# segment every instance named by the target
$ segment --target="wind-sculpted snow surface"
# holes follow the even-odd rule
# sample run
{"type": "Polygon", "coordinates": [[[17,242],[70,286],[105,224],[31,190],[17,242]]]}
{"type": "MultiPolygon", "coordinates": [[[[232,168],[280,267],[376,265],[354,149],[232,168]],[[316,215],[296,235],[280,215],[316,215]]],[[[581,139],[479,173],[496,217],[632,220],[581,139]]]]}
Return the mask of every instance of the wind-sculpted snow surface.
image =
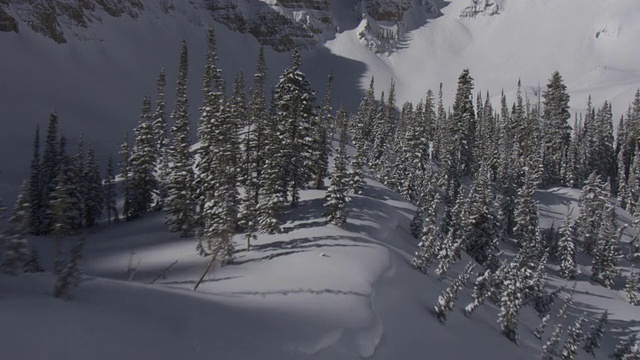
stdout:
{"type": "MultiPolygon", "coordinates": [[[[50,295],[56,278],[48,274],[23,275],[15,277],[0,276],[0,347],[7,358],[12,360],[57,359],[209,359],[213,358],[247,360],[259,357],[266,359],[417,359],[427,357],[437,359],[539,359],[542,343],[532,335],[540,320],[532,307],[522,308],[519,327],[520,343],[517,347],[501,335],[497,321],[498,308],[490,304],[483,305],[469,317],[464,315],[464,306],[472,301],[470,285],[463,289],[446,325],[442,325],[431,312],[438,295],[470,259],[464,256],[442,281],[413,269],[409,262],[418,246],[407,230],[414,207],[378,183],[369,179],[362,196],[354,196],[349,206],[349,220],[341,229],[327,224],[323,217],[323,191],[304,191],[300,208],[285,213],[285,233],[260,237],[248,253],[241,248],[244,243],[238,234],[236,264],[214,269],[195,293],[192,289],[208,259],[197,256],[194,239],[181,239],[167,230],[161,213],[150,214],[141,220],[98,228],[87,237],[87,251],[83,265],[87,275],[71,301],[56,300],[50,295]]],[[[589,321],[595,321],[605,309],[609,309],[610,329],[596,355],[603,358],[611,352],[619,337],[637,329],[640,318],[636,308],[628,304],[622,293],[592,283],[581,274],[577,280],[575,303],[569,312],[571,320],[584,311],[589,321]]],[[[559,188],[538,192],[543,227],[564,217],[565,206],[577,204],[578,192],[559,188]]],[[[52,267],[53,241],[41,238],[31,240],[39,249],[47,269],[52,267]]],[[[552,288],[573,286],[556,276],[556,264],[548,265],[552,288]]],[[[589,359],[590,355],[580,352],[577,359],[589,359]]],[[[621,210],[620,221],[628,221],[628,216],[621,210]]],[[[553,316],[547,329],[552,329],[556,320],[553,316]]],[[[542,335],[545,342],[550,333],[542,335]]]]}

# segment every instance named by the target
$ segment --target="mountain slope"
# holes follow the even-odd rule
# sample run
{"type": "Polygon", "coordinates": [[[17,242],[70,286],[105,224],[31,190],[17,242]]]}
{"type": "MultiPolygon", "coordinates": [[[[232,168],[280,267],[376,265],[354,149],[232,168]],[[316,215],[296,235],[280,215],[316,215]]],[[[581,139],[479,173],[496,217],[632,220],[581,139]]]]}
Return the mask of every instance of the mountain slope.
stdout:
{"type": "MultiPolygon", "coordinates": [[[[285,234],[260,237],[249,252],[242,251],[244,241],[237,235],[236,264],[212,270],[196,293],[191,290],[207,261],[195,253],[195,239],[180,239],[166,230],[162,213],[152,213],[141,220],[97,228],[88,236],[84,267],[88,276],[69,302],[53,299],[50,294],[55,280],[49,275],[0,276],[0,317],[6,320],[0,326],[0,346],[11,359],[111,359],[115,358],[194,359],[226,358],[239,360],[254,359],[257,354],[266,359],[418,359],[426,356],[439,359],[538,359],[542,343],[531,334],[540,321],[532,308],[521,309],[519,326],[520,342],[518,347],[501,335],[496,320],[499,309],[490,304],[481,307],[470,317],[465,317],[462,310],[470,301],[471,283],[463,290],[445,325],[437,321],[431,311],[439,294],[460,271],[468,259],[465,255],[442,281],[414,270],[409,263],[418,242],[407,232],[414,207],[375,181],[369,180],[363,196],[355,196],[349,206],[349,221],[343,228],[326,225],[322,213],[322,191],[305,191],[299,208],[284,215],[285,234]],[[161,279],[156,276],[175,261],[175,265],[161,279]],[[129,263],[137,271],[128,273],[129,263]]],[[[568,323],[582,312],[593,322],[605,308],[609,310],[610,327],[597,354],[602,359],[609,354],[620,337],[637,330],[640,317],[635,307],[629,305],[620,291],[606,289],[589,281],[587,275],[579,275],[574,306],[570,310],[568,323]]],[[[575,206],[579,192],[560,188],[538,192],[543,227],[562,217],[565,206],[575,206]]],[[[46,260],[54,252],[51,239],[39,238],[32,241],[46,260]]],[[[557,278],[555,264],[549,264],[551,288],[573,285],[557,278]]],[[[618,219],[624,223],[631,219],[621,211],[618,219]]],[[[555,318],[551,319],[546,335],[550,334],[555,318]]],[[[582,351],[577,359],[590,359],[582,351]]]]}

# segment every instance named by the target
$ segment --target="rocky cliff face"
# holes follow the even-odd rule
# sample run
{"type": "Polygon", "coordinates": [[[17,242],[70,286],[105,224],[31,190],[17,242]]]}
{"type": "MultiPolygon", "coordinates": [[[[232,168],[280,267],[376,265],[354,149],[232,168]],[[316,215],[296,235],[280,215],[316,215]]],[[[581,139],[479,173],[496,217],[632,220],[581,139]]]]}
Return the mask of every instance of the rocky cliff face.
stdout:
{"type": "MultiPolygon", "coordinates": [[[[182,0],[179,5],[207,9],[214,20],[233,30],[253,35],[261,44],[272,47],[278,51],[288,51],[292,49],[309,47],[334,37],[339,30],[331,0],[188,0],[182,0]]],[[[26,26],[58,43],[65,43],[74,32],[73,28],[86,28],[90,23],[100,22],[106,17],[128,16],[135,18],[147,10],[144,5],[147,1],[151,1],[166,13],[174,11],[174,0],[0,0],[0,32],[20,32],[22,27],[26,26]]],[[[367,45],[374,51],[389,51],[407,29],[413,26],[406,23],[407,14],[417,11],[424,20],[439,11],[438,5],[441,0],[342,0],[341,7],[351,8],[355,23],[361,20],[368,20],[367,26],[363,28],[363,39],[367,39],[367,45]]]]}
{"type": "Polygon", "coordinates": [[[144,8],[140,0],[0,0],[0,31],[9,32],[16,32],[20,31],[19,24],[23,24],[58,43],[64,43],[68,40],[64,30],[70,27],[82,27],[86,28],[89,23],[101,21],[103,16],[119,17],[125,14],[135,18],[144,8]]]}

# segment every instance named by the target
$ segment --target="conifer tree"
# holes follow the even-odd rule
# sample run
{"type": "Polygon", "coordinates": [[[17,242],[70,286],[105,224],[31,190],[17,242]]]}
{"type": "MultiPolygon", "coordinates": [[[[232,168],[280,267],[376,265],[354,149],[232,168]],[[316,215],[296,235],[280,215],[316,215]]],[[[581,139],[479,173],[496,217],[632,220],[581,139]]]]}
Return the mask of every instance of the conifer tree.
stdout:
{"type": "Polygon", "coordinates": [[[353,140],[356,152],[351,163],[351,169],[349,173],[349,177],[350,191],[357,195],[361,194],[365,184],[364,175],[364,167],[366,163],[366,157],[365,150],[366,144],[365,131],[362,124],[358,120],[358,115],[356,115],[356,121],[354,134],[353,136],[353,140]]]}
{"type": "Polygon", "coordinates": [[[58,118],[56,114],[51,114],[45,140],[44,149],[40,171],[40,179],[42,186],[42,210],[40,214],[41,223],[40,224],[39,234],[49,234],[52,230],[53,225],[52,214],[49,205],[52,194],[55,190],[56,186],[55,180],[59,172],[60,164],[61,160],[59,155],[58,138],[58,118]]]}
{"type": "Polygon", "coordinates": [[[82,271],[80,266],[80,262],[83,258],[85,235],[81,235],[71,251],[70,259],[66,263],[64,267],[58,276],[57,282],[54,289],[54,297],[68,300],[72,298],[72,293],[80,284],[82,277],[82,271]]]}
{"type": "Polygon", "coordinates": [[[464,288],[465,284],[474,268],[473,261],[466,265],[462,272],[459,274],[458,278],[453,281],[450,286],[441,293],[434,308],[436,316],[440,322],[444,324],[447,319],[447,315],[454,307],[458,292],[464,288]]]}
{"type": "Polygon", "coordinates": [[[487,165],[482,164],[471,189],[469,205],[467,217],[463,218],[463,235],[465,238],[465,244],[466,252],[475,259],[478,263],[483,264],[490,258],[491,254],[497,252],[497,245],[496,240],[497,230],[495,220],[491,208],[491,195],[489,187],[489,169],[487,165]]]}
{"type": "Polygon", "coordinates": [[[108,160],[106,177],[103,183],[104,205],[107,215],[107,223],[111,224],[112,219],[118,221],[118,213],[116,199],[117,194],[116,191],[116,186],[113,165],[113,158],[111,155],[108,160]]]}
{"type": "MultiPolygon", "coordinates": [[[[31,205],[29,202],[29,184],[25,181],[22,186],[22,190],[17,199],[9,220],[9,228],[5,235],[0,235],[0,239],[4,236],[4,247],[2,259],[2,271],[6,274],[15,275],[24,270],[32,255],[29,249],[27,241],[24,236],[29,230],[31,225],[29,219],[31,211],[31,205]]],[[[0,214],[5,210],[0,198],[0,214]]]]}
{"type": "Polygon", "coordinates": [[[538,214],[538,209],[533,197],[535,190],[531,173],[531,169],[526,169],[525,179],[522,186],[518,191],[518,196],[516,202],[515,221],[516,223],[513,232],[514,236],[518,241],[525,254],[529,256],[535,256],[539,253],[538,214]]]}
{"type": "Polygon", "coordinates": [[[30,204],[31,204],[29,217],[30,227],[30,232],[35,235],[38,235],[42,233],[42,217],[44,209],[43,200],[43,187],[44,183],[42,181],[40,153],[40,143],[39,126],[38,126],[35,133],[33,157],[31,162],[29,184],[29,194],[30,204]]]}
{"type": "Polygon", "coordinates": [[[122,214],[125,219],[129,221],[131,210],[132,204],[131,204],[133,192],[131,181],[131,164],[130,160],[131,154],[131,147],[129,141],[129,134],[127,130],[124,135],[124,140],[121,145],[119,154],[121,159],[120,164],[120,176],[122,180],[122,184],[124,203],[122,214]]]}
{"type": "Polygon", "coordinates": [[[586,252],[593,255],[597,242],[597,235],[602,223],[603,215],[603,210],[605,206],[607,194],[605,190],[605,185],[601,178],[594,171],[586,181],[579,199],[580,214],[576,221],[576,226],[578,231],[578,235],[583,238],[583,246],[586,252]]]}
{"type": "Polygon", "coordinates": [[[195,177],[193,169],[193,156],[190,150],[190,128],[187,91],[188,59],[187,43],[183,41],[180,58],[180,64],[176,95],[176,105],[171,117],[175,120],[175,124],[171,129],[171,144],[168,151],[169,165],[169,172],[167,188],[168,197],[165,204],[165,208],[169,218],[167,222],[172,232],[179,232],[182,237],[188,236],[194,228],[195,220],[195,202],[193,184],[195,177]]]}
{"type": "Polygon", "coordinates": [[[583,349],[588,353],[595,357],[595,349],[600,348],[600,341],[606,331],[608,320],[608,311],[605,311],[600,317],[597,323],[591,326],[589,332],[586,337],[585,342],[583,349]]]}
{"type": "Polygon", "coordinates": [[[563,324],[566,319],[566,315],[568,307],[573,303],[573,297],[575,290],[575,283],[574,286],[568,297],[564,301],[562,306],[559,310],[554,330],[544,345],[542,351],[541,360],[556,360],[560,356],[558,348],[561,340],[563,328],[563,324]]]}
{"type": "Polygon", "coordinates": [[[89,145],[83,177],[85,182],[84,195],[84,202],[83,223],[85,227],[92,227],[102,214],[104,197],[103,189],[98,160],[92,144],[89,145]]]}
{"type": "Polygon", "coordinates": [[[328,77],[326,93],[321,111],[316,123],[312,141],[314,163],[313,166],[313,176],[316,189],[324,189],[324,179],[328,172],[331,138],[333,134],[333,120],[331,102],[332,102],[333,76],[331,72],[328,77]]]}
{"type": "Polygon", "coordinates": [[[130,159],[131,176],[130,179],[131,188],[130,195],[130,212],[127,214],[130,219],[140,217],[150,210],[153,203],[153,197],[157,189],[157,182],[155,178],[157,146],[154,135],[151,110],[151,102],[148,96],[143,99],[142,112],[139,124],[135,130],[135,142],[130,159]]]}
{"type": "Polygon", "coordinates": [[[613,353],[609,357],[615,360],[632,360],[640,358],[640,351],[638,342],[637,338],[637,334],[633,333],[630,337],[626,339],[622,339],[615,349],[613,353]]]}
{"type": "Polygon", "coordinates": [[[568,334],[561,353],[561,360],[573,360],[577,354],[581,342],[583,338],[583,334],[582,327],[585,320],[583,313],[576,321],[573,326],[568,329],[568,334]]]}
{"type": "Polygon", "coordinates": [[[427,195],[430,191],[434,191],[433,200],[425,199],[425,203],[428,203],[428,207],[425,207],[424,220],[422,223],[422,227],[419,238],[420,240],[419,249],[412,261],[413,266],[424,273],[427,273],[428,268],[437,257],[442,237],[438,223],[438,209],[440,201],[440,197],[435,190],[427,190],[427,195]]]}
{"type": "Polygon", "coordinates": [[[561,236],[558,245],[558,255],[561,261],[560,266],[560,276],[566,279],[573,279],[577,273],[576,256],[576,241],[577,237],[576,230],[571,218],[572,210],[571,208],[567,213],[567,214],[562,226],[559,231],[561,236]]]}
{"type": "Polygon", "coordinates": [[[169,144],[168,133],[167,116],[165,108],[165,97],[166,77],[165,70],[162,68],[157,80],[157,93],[155,103],[155,109],[152,118],[152,126],[156,147],[155,160],[156,158],[157,186],[158,204],[162,206],[168,195],[167,191],[168,175],[168,148],[169,144]]]}
{"type": "Polygon", "coordinates": [[[455,151],[454,158],[458,160],[461,171],[463,175],[470,174],[472,170],[472,165],[474,161],[473,151],[475,140],[476,123],[475,112],[473,102],[473,79],[470,75],[468,69],[464,69],[458,79],[458,87],[453,107],[453,112],[449,122],[449,135],[451,139],[452,148],[451,149],[455,151]]]}
{"type": "Polygon", "coordinates": [[[251,90],[251,94],[250,103],[248,107],[248,113],[244,144],[244,170],[240,177],[246,188],[245,191],[249,193],[254,197],[253,202],[258,203],[263,179],[263,171],[266,142],[266,130],[268,117],[267,106],[267,101],[265,93],[266,67],[263,47],[259,52],[256,70],[254,77],[254,86],[251,90]]]}
{"type": "Polygon", "coordinates": [[[629,302],[633,305],[639,305],[636,292],[639,288],[640,282],[637,275],[635,271],[632,271],[627,278],[625,286],[625,291],[627,294],[629,302]]]}
{"type": "Polygon", "coordinates": [[[211,255],[221,251],[224,265],[232,262],[234,250],[232,239],[236,229],[239,203],[238,189],[239,159],[238,120],[244,111],[241,99],[244,95],[241,85],[243,81],[240,75],[234,87],[233,99],[227,103],[221,71],[216,65],[216,48],[214,31],[209,29],[209,49],[204,85],[205,99],[200,120],[199,132],[200,144],[199,153],[200,157],[196,166],[198,170],[197,174],[202,235],[198,243],[198,249],[202,255],[211,255]]]}
{"type": "Polygon", "coordinates": [[[278,124],[280,124],[281,137],[278,141],[282,142],[281,148],[282,164],[281,180],[290,200],[290,204],[293,208],[298,204],[300,191],[306,187],[312,176],[313,164],[313,133],[317,130],[315,97],[315,93],[311,88],[306,76],[300,69],[302,63],[298,52],[294,50],[292,67],[284,71],[274,91],[274,115],[278,124]]]}
{"type": "Polygon", "coordinates": [[[500,310],[498,317],[498,322],[501,326],[502,333],[510,340],[517,344],[519,337],[517,332],[518,326],[518,314],[523,302],[523,296],[522,292],[523,286],[520,271],[517,265],[512,263],[506,272],[505,276],[502,280],[501,289],[499,298],[500,310]]]}
{"type": "Polygon", "coordinates": [[[339,226],[345,223],[347,219],[346,206],[350,199],[347,195],[348,187],[348,180],[346,166],[347,158],[346,149],[348,133],[348,122],[346,112],[342,107],[338,113],[337,119],[340,129],[340,137],[339,144],[334,161],[333,171],[331,175],[331,182],[326,194],[324,206],[328,209],[327,218],[331,224],[339,226]]]}
{"type": "Polygon", "coordinates": [[[491,284],[493,274],[491,270],[487,269],[483,274],[477,277],[472,294],[473,302],[469,304],[465,307],[465,314],[469,316],[481,305],[486,301],[492,291],[491,284]]]}
{"type": "Polygon", "coordinates": [[[544,102],[544,110],[542,118],[543,121],[542,128],[544,136],[543,140],[544,152],[544,184],[560,183],[560,176],[563,159],[570,143],[570,127],[567,122],[570,118],[569,107],[569,102],[570,98],[567,92],[567,89],[559,72],[555,71],[550,79],[546,89],[543,94],[544,102]]]}
{"type": "Polygon", "coordinates": [[[603,210],[601,226],[597,235],[598,239],[596,244],[592,268],[592,279],[606,287],[610,287],[618,273],[619,245],[619,236],[617,232],[615,216],[615,207],[611,204],[607,203],[605,212],[603,210]]]}
{"type": "Polygon", "coordinates": [[[548,320],[550,319],[551,315],[552,314],[545,314],[541,319],[541,321],[539,325],[535,328],[534,332],[534,336],[539,339],[542,339],[545,330],[548,325],[548,320]]]}

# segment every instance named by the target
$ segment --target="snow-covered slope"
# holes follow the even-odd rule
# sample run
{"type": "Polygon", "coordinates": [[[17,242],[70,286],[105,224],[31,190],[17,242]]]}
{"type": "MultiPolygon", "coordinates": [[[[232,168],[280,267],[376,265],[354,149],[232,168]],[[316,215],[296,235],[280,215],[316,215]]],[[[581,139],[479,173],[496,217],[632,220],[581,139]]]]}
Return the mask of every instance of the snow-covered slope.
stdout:
{"type": "MultiPolygon", "coordinates": [[[[531,334],[540,321],[531,307],[522,308],[519,325],[520,345],[515,345],[501,335],[496,321],[498,310],[494,305],[483,305],[469,318],[461,311],[470,301],[471,284],[462,292],[445,326],[437,321],[431,311],[439,294],[469,259],[465,257],[451,270],[444,282],[411,268],[409,261],[416,248],[416,240],[408,234],[409,221],[414,208],[377,182],[369,180],[362,196],[355,196],[349,206],[349,221],[342,229],[325,224],[321,191],[305,191],[299,208],[284,215],[286,234],[260,237],[250,252],[241,251],[244,241],[237,236],[236,264],[212,270],[196,293],[192,289],[208,260],[195,254],[195,239],[180,239],[166,230],[162,213],[150,214],[141,220],[96,228],[87,238],[87,248],[83,266],[88,275],[72,300],[67,302],[51,298],[54,279],[51,275],[39,274],[14,277],[0,276],[0,346],[4,355],[13,360],[60,359],[235,359],[384,359],[539,359],[542,343],[531,334]],[[165,277],[156,279],[161,272],[177,260],[165,277]]],[[[568,322],[583,312],[593,322],[605,308],[610,311],[610,328],[597,355],[603,359],[611,352],[619,337],[638,330],[639,315],[636,308],[628,304],[620,291],[606,289],[589,281],[587,275],[579,275],[574,306],[570,309],[568,322]]],[[[575,206],[578,193],[564,188],[538,192],[543,226],[562,218],[566,206],[575,206]]],[[[53,249],[52,239],[32,239],[44,258],[50,260],[53,249]]],[[[557,278],[555,264],[549,264],[551,288],[573,285],[557,278]]],[[[630,219],[621,211],[620,220],[627,223],[630,219]]],[[[577,359],[591,359],[582,351],[577,359]]]]}

